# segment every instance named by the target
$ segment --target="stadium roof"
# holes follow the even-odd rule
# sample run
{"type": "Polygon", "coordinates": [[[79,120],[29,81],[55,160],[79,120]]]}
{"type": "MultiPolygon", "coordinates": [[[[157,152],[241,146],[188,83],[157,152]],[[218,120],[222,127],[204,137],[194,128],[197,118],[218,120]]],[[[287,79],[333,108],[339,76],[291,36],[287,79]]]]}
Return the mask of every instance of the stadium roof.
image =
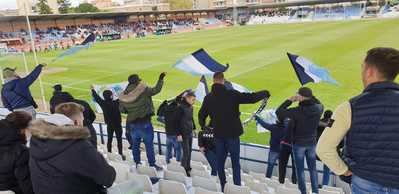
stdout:
{"type": "Polygon", "coordinates": [[[350,2],[357,2],[366,1],[364,0],[300,0],[296,1],[292,1],[281,3],[272,3],[257,5],[250,6],[248,7],[255,8],[271,8],[282,7],[301,6],[305,6],[323,4],[341,3],[350,2]]]}
{"type": "MultiPolygon", "coordinates": [[[[202,9],[200,10],[187,10],[165,11],[155,11],[157,12],[151,11],[129,12],[108,12],[86,13],[79,13],[61,14],[57,14],[35,15],[31,15],[30,14],[29,19],[34,21],[43,20],[49,20],[72,19],[83,19],[87,18],[96,19],[109,18],[125,16],[131,16],[148,15],[175,14],[193,13],[206,12],[213,12],[223,10],[225,9],[202,9]]],[[[0,16],[0,22],[22,21],[26,20],[25,16],[0,16]]]]}

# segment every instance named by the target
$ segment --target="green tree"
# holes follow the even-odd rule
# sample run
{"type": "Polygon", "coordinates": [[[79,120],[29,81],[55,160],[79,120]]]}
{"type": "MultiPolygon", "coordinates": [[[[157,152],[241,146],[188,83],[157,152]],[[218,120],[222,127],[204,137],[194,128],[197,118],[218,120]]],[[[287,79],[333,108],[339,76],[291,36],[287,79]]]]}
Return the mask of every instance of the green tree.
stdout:
{"type": "Polygon", "coordinates": [[[58,11],[59,9],[59,13],[64,14],[68,13],[70,9],[71,4],[69,0],[57,0],[57,2],[59,6],[58,11]]]}
{"type": "Polygon", "coordinates": [[[80,4],[77,8],[76,6],[75,11],[77,13],[84,13],[95,12],[99,12],[100,10],[95,6],[89,3],[84,3],[80,4]]]}
{"type": "Polygon", "coordinates": [[[193,7],[193,0],[169,0],[170,8],[172,10],[183,10],[192,9],[193,7]]]}
{"type": "Polygon", "coordinates": [[[38,10],[39,14],[52,14],[52,11],[48,4],[47,0],[39,0],[36,6],[38,10]]]}

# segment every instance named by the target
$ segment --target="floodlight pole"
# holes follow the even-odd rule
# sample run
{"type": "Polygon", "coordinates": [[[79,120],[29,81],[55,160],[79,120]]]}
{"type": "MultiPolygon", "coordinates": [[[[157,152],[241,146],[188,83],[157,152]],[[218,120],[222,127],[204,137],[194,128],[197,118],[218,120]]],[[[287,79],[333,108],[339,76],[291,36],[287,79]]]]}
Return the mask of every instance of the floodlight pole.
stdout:
{"type": "MultiPolygon", "coordinates": [[[[35,63],[37,65],[39,64],[36,51],[35,42],[35,41],[33,37],[32,31],[28,14],[26,4],[24,1],[24,7],[27,24],[29,32],[31,43],[31,49],[32,47],[35,63]]],[[[39,75],[38,80],[39,80],[39,84],[42,98],[43,107],[46,112],[48,111],[46,101],[45,96],[42,79],[41,80],[41,75],[39,75]]]]}

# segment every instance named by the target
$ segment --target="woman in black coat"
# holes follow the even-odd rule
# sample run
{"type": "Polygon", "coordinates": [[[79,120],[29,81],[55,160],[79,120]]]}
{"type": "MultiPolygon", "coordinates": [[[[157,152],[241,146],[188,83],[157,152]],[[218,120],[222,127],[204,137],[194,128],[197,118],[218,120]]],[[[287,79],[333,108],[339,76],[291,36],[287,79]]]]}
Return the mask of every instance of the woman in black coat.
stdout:
{"type": "Polygon", "coordinates": [[[29,151],[25,144],[26,144],[25,136],[23,132],[27,127],[32,118],[30,115],[24,112],[17,112],[10,113],[6,118],[7,119],[0,120],[0,191],[4,191],[9,190],[14,192],[17,194],[32,194],[33,192],[30,176],[29,165],[29,151]]]}

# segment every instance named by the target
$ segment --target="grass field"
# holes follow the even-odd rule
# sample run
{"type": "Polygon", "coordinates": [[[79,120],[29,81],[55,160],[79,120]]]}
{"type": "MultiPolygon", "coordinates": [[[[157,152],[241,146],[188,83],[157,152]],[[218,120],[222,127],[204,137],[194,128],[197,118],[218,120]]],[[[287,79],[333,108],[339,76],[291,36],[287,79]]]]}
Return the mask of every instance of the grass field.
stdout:
{"type": "MultiPolygon", "coordinates": [[[[360,65],[367,50],[373,47],[386,46],[399,48],[399,19],[386,20],[370,20],[269,25],[244,26],[157,37],[152,36],[144,39],[134,39],[119,41],[97,43],[90,49],[50,64],[50,68],[63,68],[64,71],[43,76],[47,100],[51,95],[53,83],[62,83],[75,97],[89,99],[89,89],[91,84],[105,84],[125,81],[130,73],[138,73],[149,85],[154,84],[160,72],[164,71],[168,72],[164,89],[161,94],[157,95],[155,99],[164,99],[172,97],[186,88],[195,88],[199,79],[171,67],[179,59],[200,48],[204,48],[215,58],[222,63],[229,63],[231,66],[227,74],[228,79],[245,86],[252,90],[269,89],[272,94],[269,107],[276,107],[284,100],[294,94],[300,85],[285,53],[290,52],[304,56],[329,69],[334,77],[340,82],[340,86],[324,84],[309,85],[327,108],[333,109],[340,103],[359,93],[362,88],[360,77],[360,65]]],[[[241,141],[263,144],[267,144],[268,134],[257,134],[253,125],[249,125],[241,141]]],[[[1,66],[17,66],[23,70],[22,58],[10,57],[0,59],[1,66]]],[[[39,55],[39,62],[48,62],[56,56],[58,51],[39,55]]],[[[242,106],[242,112],[253,112],[258,105],[242,106]]],[[[40,93],[36,84],[33,89],[34,94],[37,98],[40,93]]],[[[33,68],[33,59],[29,56],[30,68],[33,68]]]]}

